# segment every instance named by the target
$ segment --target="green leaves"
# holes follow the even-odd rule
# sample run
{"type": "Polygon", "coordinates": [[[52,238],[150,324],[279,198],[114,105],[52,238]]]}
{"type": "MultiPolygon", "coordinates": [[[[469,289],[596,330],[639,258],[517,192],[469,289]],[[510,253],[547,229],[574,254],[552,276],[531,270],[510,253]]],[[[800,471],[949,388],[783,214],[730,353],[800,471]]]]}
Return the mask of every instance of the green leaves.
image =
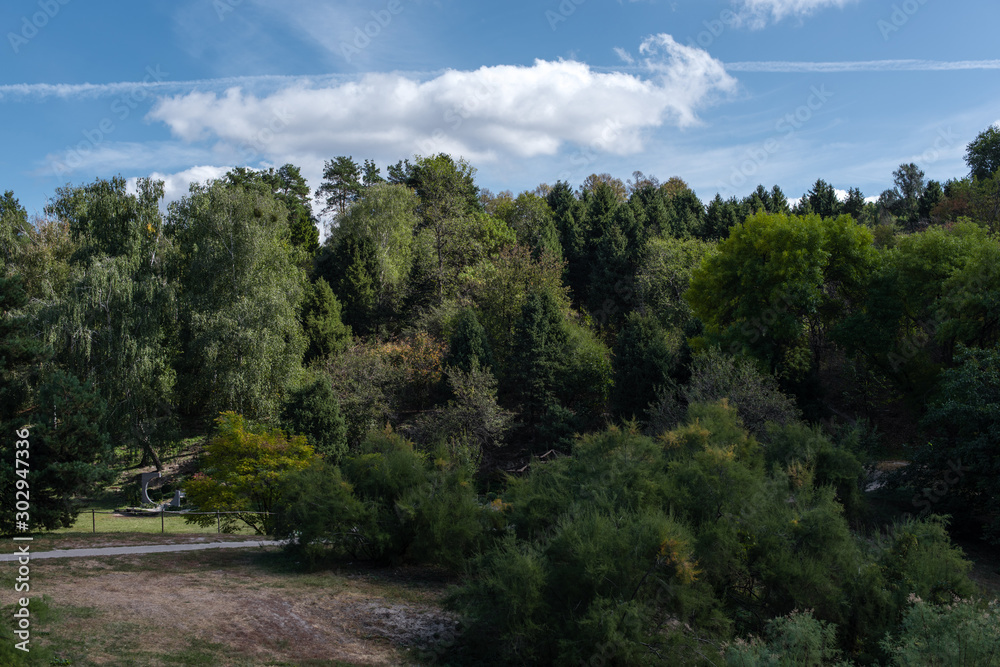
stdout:
{"type": "Polygon", "coordinates": [[[748,351],[788,377],[801,377],[816,361],[815,356],[827,331],[862,293],[875,258],[871,235],[848,216],[822,219],[816,215],[801,217],[759,213],[731,229],[729,238],[719,243],[717,252],[709,256],[693,274],[686,298],[695,313],[706,325],[708,342],[718,342],[732,352],[748,351]],[[808,349],[804,360],[796,351],[808,349]]]}
{"type": "MultiPolygon", "coordinates": [[[[256,427],[240,415],[233,412],[224,412],[216,420],[217,426],[216,433],[209,442],[200,461],[200,472],[185,484],[185,492],[189,501],[202,511],[240,512],[235,517],[226,519],[231,524],[239,520],[254,528],[259,534],[270,534],[275,518],[255,513],[271,512],[278,497],[282,482],[292,472],[306,469],[316,461],[316,455],[304,436],[287,437],[281,430],[256,427]]],[[[209,526],[217,520],[215,516],[195,515],[187,520],[209,526]]]]}
{"type": "Polygon", "coordinates": [[[1000,168],[1000,128],[994,125],[980,132],[977,136],[967,147],[966,162],[970,169],[971,176],[975,179],[982,180],[992,177],[1000,168]]]}
{"type": "Polygon", "coordinates": [[[192,389],[185,396],[191,406],[201,404],[210,411],[236,410],[254,418],[275,416],[287,383],[299,368],[306,343],[297,317],[305,279],[303,273],[293,262],[285,242],[288,233],[285,208],[268,189],[215,182],[207,186],[193,186],[191,194],[171,207],[170,228],[179,246],[186,375],[192,389]]]}

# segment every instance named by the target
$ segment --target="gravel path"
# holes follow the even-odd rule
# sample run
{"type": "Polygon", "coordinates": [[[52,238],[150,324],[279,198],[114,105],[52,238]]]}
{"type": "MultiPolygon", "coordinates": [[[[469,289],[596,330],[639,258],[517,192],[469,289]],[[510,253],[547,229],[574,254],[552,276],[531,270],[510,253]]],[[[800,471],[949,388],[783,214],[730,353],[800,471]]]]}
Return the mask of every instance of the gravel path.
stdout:
{"type": "MultiPolygon", "coordinates": [[[[192,551],[221,548],[244,548],[258,546],[276,546],[284,543],[276,541],[249,541],[245,542],[224,542],[197,544],[156,545],[59,550],[40,552],[30,552],[30,559],[65,558],[78,558],[175,552],[192,551]]],[[[0,554],[0,562],[17,560],[21,554],[0,554]]],[[[18,546],[29,545],[32,542],[20,542],[18,546]]]]}

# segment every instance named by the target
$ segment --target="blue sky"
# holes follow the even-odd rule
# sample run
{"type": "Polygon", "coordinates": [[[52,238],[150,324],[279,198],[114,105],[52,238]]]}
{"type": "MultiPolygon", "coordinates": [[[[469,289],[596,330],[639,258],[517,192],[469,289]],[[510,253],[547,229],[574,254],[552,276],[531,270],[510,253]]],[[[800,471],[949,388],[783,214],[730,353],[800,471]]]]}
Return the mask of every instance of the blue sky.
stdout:
{"type": "Polygon", "coordinates": [[[155,0],[147,1],[7,0],[0,11],[0,112],[4,117],[0,188],[13,190],[30,212],[39,212],[57,187],[120,174],[129,178],[152,175],[166,180],[169,199],[183,195],[189,182],[219,176],[233,166],[299,165],[315,190],[325,161],[341,154],[386,165],[408,156],[445,151],[471,160],[482,187],[516,192],[564,178],[576,186],[590,173],[609,172],[625,180],[635,169],[664,179],[680,175],[703,197],[745,195],[759,183],[780,185],[790,197],[798,197],[818,178],[874,196],[891,185],[891,173],[899,164],[914,161],[937,180],[965,175],[964,148],[978,132],[1000,120],[1000,55],[995,36],[1000,4],[991,1],[897,0],[547,0],[379,0],[371,2],[318,2],[307,0],[155,0]]]}

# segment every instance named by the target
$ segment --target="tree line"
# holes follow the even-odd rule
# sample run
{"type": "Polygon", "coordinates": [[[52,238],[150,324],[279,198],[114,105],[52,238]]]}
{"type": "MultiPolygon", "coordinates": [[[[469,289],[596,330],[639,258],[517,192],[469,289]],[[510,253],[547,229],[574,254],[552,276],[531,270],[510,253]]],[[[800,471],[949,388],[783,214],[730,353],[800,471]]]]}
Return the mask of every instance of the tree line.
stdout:
{"type": "MultiPolygon", "coordinates": [[[[968,176],[938,184],[911,163],[893,172],[894,187],[870,202],[854,187],[843,200],[822,178],[793,205],[778,186],[704,204],[682,179],[594,174],[577,188],[562,181],[516,195],[479,188],[473,165],[445,154],[402,160],[386,169],[342,155],[327,162],[315,193],[294,165],[265,170],[238,168],[162,208],[163,184],[146,178],[131,191],[122,177],[62,188],[34,221],[9,191],[0,200],[0,376],[0,421],[5,432],[32,425],[35,527],[71,526],[76,501],[128,464],[157,466],[186,433],[210,433],[198,476],[188,482],[189,497],[205,509],[281,510],[256,529],[286,536],[313,560],[342,557],[437,562],[470,574],[452,602],[468,622],[463,659],[499,655],[513,663],[553,664],[591,659],[634,665],[676,655],[695,664],[706,641],[734,664],[762,664],[786,642],[817,660],[885,661],[906,654],[917,614],[941,614],[941,624],[970,622],[964,606],[920,608],[909,595],[936,606],[975,592],[943,521],[995,543],[1000,537],[998,430],[1000,337],[1000,131],[989,127],[967,146],[968,176]],[[910,515],[891,525],[866,493],[877,460],[890,452],[911,462],[897,473],[877,473],[889,505],[910,515]],[[321,244],[316,208],[332,223],[321,244]]],[[[0,465],[0,491],[14,485],[12,440],[0,465]]]]}

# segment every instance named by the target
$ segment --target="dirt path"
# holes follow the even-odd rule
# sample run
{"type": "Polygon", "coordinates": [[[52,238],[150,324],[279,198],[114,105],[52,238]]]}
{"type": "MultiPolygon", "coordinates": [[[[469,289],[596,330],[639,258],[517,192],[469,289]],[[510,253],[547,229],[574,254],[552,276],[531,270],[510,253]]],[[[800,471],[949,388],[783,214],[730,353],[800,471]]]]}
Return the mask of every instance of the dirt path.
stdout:
{"type": "MultiPolygon", "coordinates": [[[[283,543],[275,541],[258,541],[252,542],[220,542],[199,544],[145,545],[59,550],[39,552],[30,552],[31,560],[58,558],[89,558],[105,556],[113,556],[146,554],[203,550],[207,549],[240,548],[272,546],[277,546],[283,543]]],[[[0,554],[0,562],[18,560],[23,555],[16,553],[0,554]]],[[[28,546],[31,542],[21,542],[19,546],[28,546]]]]}

